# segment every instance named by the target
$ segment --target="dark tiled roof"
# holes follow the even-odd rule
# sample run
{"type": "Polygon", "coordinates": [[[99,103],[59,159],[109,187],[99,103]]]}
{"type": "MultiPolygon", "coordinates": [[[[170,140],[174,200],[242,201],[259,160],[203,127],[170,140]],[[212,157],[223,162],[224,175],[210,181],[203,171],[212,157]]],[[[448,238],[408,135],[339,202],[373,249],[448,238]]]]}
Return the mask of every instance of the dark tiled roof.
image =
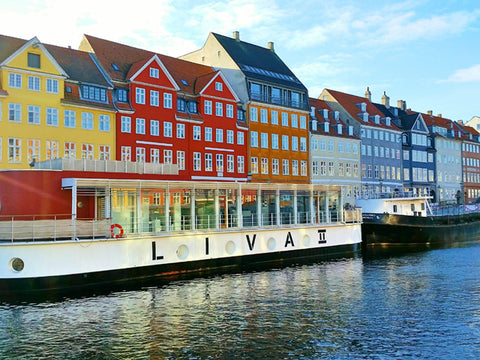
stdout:
{"type": "Polygon", "coordinates": [[[23,46],[24,44],[28,42],[28,40],[21,39],[3,35],[0,35],[0,63],[2,62],[15,52],[17,50],[23,46]]]}
{"type": "Polygon", "coordinates": [[[218,34],[212,32],[212,34],[235,62],[247,77],[273,83],[277,83],[287,87],[307,92],[306,87],[302,84],[294,74],[275,52],[269,49],[218,34]]]}
{"type": "Polygon", "coordinates": [[[388,109],[385,105],[377,103],[373,103],[381,112],[392,119],[402,116],[407,115],[407,112],[397,107],[395,107],[389,106],[388,109]],[[396,115],[394,112],[395,110],[393,109],[396,109],[396,115]]]}
{"type": "Polygon", "coordinates": [[[44,44],[46,48],[68,75],[70,80],[73,80],[86,83],[95,84],[108,87],[109,84],[94,62],[89,53],[77,50],[44,44]]]}
{"type": "Polygon", "coordinates": [[[407,131],[412,129],[419,115],[418,113],[411,113],[413,114],[408,114],[401,116],[398,118],[394,120],[398,127],[402,129],[407,131]]]}
{"type": "Polygon", "coordinates": [[[98,38],[88,35],[83,35],[106,71],[113,80],[124,82],[145,64],[156,54],[182,91],[189,93],[193,93],[195,88],[195,83],[198,77],[214,72],[213,68],[211,67],[187,61],[141,49],[98,38]],[[114,70],[113,63],[120,70],[114,70]],[[188,85],[184,85],[183,79],[188,85]]]}

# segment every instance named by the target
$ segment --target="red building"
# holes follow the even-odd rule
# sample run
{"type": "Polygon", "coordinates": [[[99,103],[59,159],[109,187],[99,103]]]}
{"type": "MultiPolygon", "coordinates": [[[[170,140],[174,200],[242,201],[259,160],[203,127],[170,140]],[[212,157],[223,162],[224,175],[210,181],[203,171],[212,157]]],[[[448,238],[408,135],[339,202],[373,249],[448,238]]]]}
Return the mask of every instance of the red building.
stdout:
{"type": "Polygon", "coordinates": [[[247,126],[246,122],[237,120],[237,105],[240,101],[222,73],[210,67],[100,39],[86,35],[83,40],[80,49],[92,52],[99,65],[115,87],[115,103],[117,110],[117,126],[116,147],[118,160],[152,163],[167,163],[176,164],[179,169],[178,178],[182,180],[239,181],[247,181],[247,172],[245,164],[247,157],[247,146],[246,142],[247,126]]]}

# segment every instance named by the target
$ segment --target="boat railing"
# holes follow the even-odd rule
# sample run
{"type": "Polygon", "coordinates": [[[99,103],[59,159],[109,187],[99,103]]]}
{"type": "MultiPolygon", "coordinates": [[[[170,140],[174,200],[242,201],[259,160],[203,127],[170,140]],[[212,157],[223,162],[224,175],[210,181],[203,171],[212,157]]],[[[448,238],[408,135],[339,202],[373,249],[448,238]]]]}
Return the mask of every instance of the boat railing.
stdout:
{"type": "MultiPolygon", "coordinates": [[[[392,192],[364,192],[360,194],[355,198],[363,200],[372,199],[395,198],[405,198],[418,197],[422,197],[422,195],[418,195],[416,192],[410,191],[394,191],[392,192]]],[[[427,199],[432,198],[429,196],[424,196],[427,199]]]]}
{"type": "Polygon", "coordinates": [[[111,234],[110,229],[111,223],[111,219],[72,219],[71,214],[59,214],[61,215],[38,216],[23,216],[19,215],[13,216],[0,216],[0,241],[12,241],[16,240],[27,241],[34,241],[51,240],[55,241],[85,238],[108,238],[111,234]]]}

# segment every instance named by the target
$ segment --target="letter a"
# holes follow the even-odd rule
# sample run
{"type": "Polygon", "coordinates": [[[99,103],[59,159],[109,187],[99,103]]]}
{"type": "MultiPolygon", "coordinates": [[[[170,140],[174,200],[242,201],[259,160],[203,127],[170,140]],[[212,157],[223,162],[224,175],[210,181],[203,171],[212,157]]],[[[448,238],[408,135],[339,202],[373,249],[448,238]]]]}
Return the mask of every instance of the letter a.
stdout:
{"type": "Polygon", "coordinates": [[[295,246],[293,240],[292,236],[290,232],[288,232],[285,244],[285,248],[286,247],[290,244],[291,244],[293,248],[295,246]]]}

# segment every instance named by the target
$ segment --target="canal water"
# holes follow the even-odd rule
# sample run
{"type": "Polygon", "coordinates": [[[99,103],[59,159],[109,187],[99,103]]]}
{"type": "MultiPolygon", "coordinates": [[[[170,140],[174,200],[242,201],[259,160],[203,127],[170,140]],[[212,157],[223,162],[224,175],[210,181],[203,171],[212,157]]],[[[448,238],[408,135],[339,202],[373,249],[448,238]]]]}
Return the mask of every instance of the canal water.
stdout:
{"type": "Polygon", "coordinates": [[[34,299],[20,303],[0,302],[0,359],[480,359],[480,244],[468,245],[438,249],[398,248],[386,251],[365,252],[358,257],[291,266],[282,268],[175,281],[160,286],[72,298],[39,301],[34,299]]]}

